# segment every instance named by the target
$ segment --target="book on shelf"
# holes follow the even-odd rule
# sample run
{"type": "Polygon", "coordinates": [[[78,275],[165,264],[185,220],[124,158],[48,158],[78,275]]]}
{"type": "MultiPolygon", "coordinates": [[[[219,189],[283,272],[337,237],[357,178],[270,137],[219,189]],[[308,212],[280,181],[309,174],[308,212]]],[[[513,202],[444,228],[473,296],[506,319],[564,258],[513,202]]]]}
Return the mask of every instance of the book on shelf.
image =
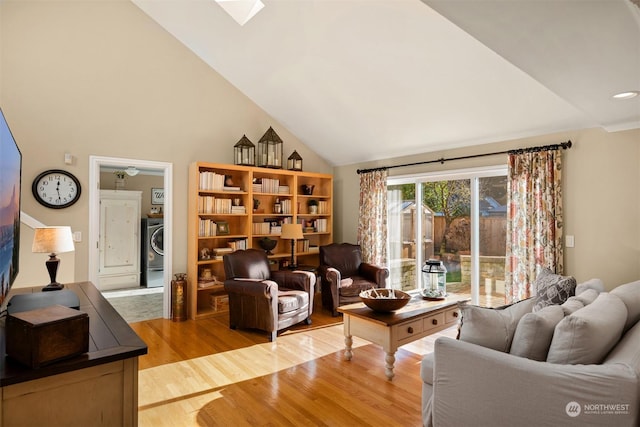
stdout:
{"type": "Polygon", "coordinates": [[[321,214],[330,214],[329,203],[330,202],[321,200],[321,201],[318,202],[318,213],[321,214]]]}
{"type": "Polygon", "coordinates": [[[199,237],[212,237],[217,235],[217,223],[209,219],[199,219],[199,237]]]}
{"type": "Polygon", "coordinates": [[[270,228],[270,234],[277,235],[281,234],[281,231],[282,227],[278,225],[279,226],[273,226],[273,224],[270,228]]]}
{"type": "Polygon", "coordinates": [[[279,193],[279,179],[263,178],[257,179],[252,183],[252,188],[253,192],[258,193],[279,193]]]}
{"type": "Polygon", "coordinates": [[[200,190],[209,191],[223,190],[225,179],[225,174],[218,174],[214,172],[210,171],[201,171],[199,177],[199,186],[200,190]]]}
{"type": "Polygon", "coordinates": [[[242,250],[247,249],[247,239],[235,239],[237,240],[230,241],[228,242],[228,246],[233,250],[231,251],[242,250]]]}
{"type": "Polygon", "coordinates": [[[232,200],[225,198],[217,198],[213,196],[198,196],[198,212],[206,214],[227,214],[232,213],[232,200]]]}
{"type": "Polygon", "coordinates": [[[290,187],[287,185],[279,185],[278,189],[278,193],[281,194],[290,194],[290,187]]]}
{"type": "Polygon", "coordinates": [[[320,232],[327,232],[328,230],[328,220],[325,218],[319,218],[315,220],[315,231],[320,232]]]}
{"type": "Polygon", "coordinates": [[[296,251],[299,252],[309,252],[310,243],[308,239],[301,239],[296,241],[296,251]]]}
{"type": "Polygon", "coordinates": [[[231,209],[231,213],[234,214],[246,214],[246,207],[244,206],[232,206],[231,209]]]}
{"type": "Polygon", "coordinates": [[[271,225],[269,222],[254,222],[253,225],[253,234],[260,235],[262,235],[269,234],[271,225]]]}
{"type": "Polygon", "coordinates": [[[280,200],[281,207],[283,215],[284,214],[291,214],[292,212],[292,204],[291,200],[287,199],[282,199],[284,200],[280,200]]]}
{"type": "Polygon", "coordinates": [[[225,186],[221,189],[224,191],[233,192],[237,192],[241,191],[241,187],[237,186],[225,186]]]}

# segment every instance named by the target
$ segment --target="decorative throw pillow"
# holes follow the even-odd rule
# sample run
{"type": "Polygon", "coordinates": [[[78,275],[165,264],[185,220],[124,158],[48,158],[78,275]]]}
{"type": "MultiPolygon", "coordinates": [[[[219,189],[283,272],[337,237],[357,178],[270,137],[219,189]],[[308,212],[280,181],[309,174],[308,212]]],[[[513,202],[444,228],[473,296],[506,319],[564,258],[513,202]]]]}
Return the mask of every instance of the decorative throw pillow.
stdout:
{"type": "Polygon", "coordinates": [[[574,298],[580,301],[581,301],[584,306],[588,305],[595,301],[600,293],[600,292],[594,289],[587,289],[586,291],[581,292],[581,293],[569,298],[574,298]]]}
{"type": "Polygon", "coordinates": [[[539,361],[545,361],[554,332],[555,327],[564,317],[564,312],[561,306],[557,305],[551,305],[541,309],[537,312],[528,313],[523,316],[518,323],[510,350],[510,354],[539,361]]]}
{"type": "Polygon", "coordinates": [[[554,333],[547,357],[547,362],[563,364],[599,364],[620,339],[627,317],[627,309],[622,300],[614,295],[606,292],[599,294],[595,301],[561,320],[556,327],[554,333]]]}
{"type": "Polygon", "coordinates": [[[555,274],[548,268],[543,268],[533,283],[533,288],[535,292],[535,304],[533,310],[534,312],[539,310],[546,306],[556,304],[558,305],[563,303],[570,297],[575,295],[576,282],[575,278],[568,276],[563,276],[555,274]]]}
{"type": "Polygon", "coordinates": [[[578,295],[587,290],[592,289],[597,291],[597,293],[603,292],[605,291],[604,284],[602,280],[597,278],[593,278],[588,280],[581,283],[577,284],[575,292],[575,295],[578,295]]]}
{"type": "Polygon", "coordinates": [[[564,311],[564,315],[567,316],[584,307],[584,303],[580,300],[578,299],[574,296],[575,297],[570,297],[560,306],[563,310],[564,311]]]}
{"type": "Polygon", "coordinates": [[[621,299],[627,308],[628,312],[627,320],[625,326],[625,331],[629,330],[630,328],[640,320],[640,281],[633,282],[618,286],[611,291],[611,294],[615,295],[621,299]]]}
{"type": "Polygon", "coordinates": [[[461,316],[459,327],[458,339],[485,347],[504,352],[508,352],[511,346],[512,339],[518,323],[522,316],[531,311],[534,300],[530,298],[513,304],[502,309],[496,309],[471,305],[464,303],[458,304],[460,310],[461,316]]]}

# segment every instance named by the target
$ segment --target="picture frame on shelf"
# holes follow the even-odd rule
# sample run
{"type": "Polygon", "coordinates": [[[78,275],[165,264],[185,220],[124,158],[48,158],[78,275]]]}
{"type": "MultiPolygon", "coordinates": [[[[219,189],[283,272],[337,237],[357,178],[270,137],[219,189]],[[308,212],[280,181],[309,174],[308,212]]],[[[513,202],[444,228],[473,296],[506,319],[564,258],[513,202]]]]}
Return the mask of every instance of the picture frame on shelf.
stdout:
{"type": "Polygon", "coordinates": [[[227,221],[217,221],[217,234],[220,235],[227,235],[230,233],[229,230],[229,225],[227,221]]]}

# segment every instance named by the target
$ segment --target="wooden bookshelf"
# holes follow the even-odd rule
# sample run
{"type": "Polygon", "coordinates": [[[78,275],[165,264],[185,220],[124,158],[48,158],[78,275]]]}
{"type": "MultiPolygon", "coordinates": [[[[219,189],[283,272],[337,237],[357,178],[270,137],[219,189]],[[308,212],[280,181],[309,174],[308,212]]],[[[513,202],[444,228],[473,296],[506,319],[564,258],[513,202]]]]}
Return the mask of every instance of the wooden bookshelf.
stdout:
{"type": "Polygon", "coordinates": [[[302,223],[305,241],[296,241],[295,257],[297,264],[318,265],[318,246],[333,243],[333,176],[326,174],[200,162],[190,164],[188,196],[188,259],[187,276],[189,284],[188,303],[189,318],[196,319],[214,315],[226,309],[224,302],[224,271],[222,257],[226,251],[245,248],[260,248],[259,241],[265,237],[276,240],[277,244],[269,258],[274,270],[291,259],[291,241],[279,239],[278,223],[302,223]],[[318,210],[313,213],[308,205],[310,200],[318,201],[318,210]],[[313,187],[312,195],[303,194],[302,186],[313,187]]]}

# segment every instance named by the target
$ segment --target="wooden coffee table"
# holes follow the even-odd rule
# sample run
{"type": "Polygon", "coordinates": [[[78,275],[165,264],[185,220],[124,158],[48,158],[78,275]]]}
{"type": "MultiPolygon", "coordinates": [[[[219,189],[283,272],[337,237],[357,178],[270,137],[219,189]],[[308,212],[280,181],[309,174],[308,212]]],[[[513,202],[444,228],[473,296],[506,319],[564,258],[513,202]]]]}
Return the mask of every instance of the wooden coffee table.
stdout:
{"type": "Polygon", "coordinates": [[[467,297],[450,294],[445,300],[435,301],[428,301],[416,296],[402,309],[389,313],[381,313],[373,311],[362,303],[357,303],[339,307],[338,312],[344,313],[345,359],[350,361],[353,355],[352,344],[353,335],[381,346],[385,352],[385,373],[388,379],[392,380],[394,376],[395,353],[399,347],[447,328],[457,323],[459,315],[457,303],[471,299],[467,297]]]}

